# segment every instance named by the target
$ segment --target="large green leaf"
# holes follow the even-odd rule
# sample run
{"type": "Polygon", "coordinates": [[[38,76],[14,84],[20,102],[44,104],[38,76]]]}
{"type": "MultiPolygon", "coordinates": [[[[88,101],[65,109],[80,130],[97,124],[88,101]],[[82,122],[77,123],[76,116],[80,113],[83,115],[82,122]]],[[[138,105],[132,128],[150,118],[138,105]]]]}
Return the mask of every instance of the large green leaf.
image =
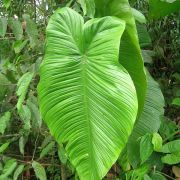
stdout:
{"type": "Polygon", "coordinates": [[[38,87],[38,91],[41,113],[51,132],[59,144],[64,143],[66,150],[71,162],[76,168],[81,179],[94,179],[98,180],[102,178],[117,159],[121,151],[124,147],[131,131],[137,114],[137,100],[135,88],[128,72],[119,64],[118,60],[120,39],[125,27],[124,21],[114,17],[106,17],[98,19],[94,19],[89,21],[84,24],[83,18],[76,12],[68,8],[63,8],[56,11],[50,20],[47,28],[46,51],[43,63],[40,72],[40,82],[38,87]]]}
{"type": "Polygon", "coordinates": [[[145,104],[143,112],[137,121],[134,128],[130,138],[129,137],[128,146],[128,155],[131,163],[135,168],[139,162],[140,164],[140,161],[139,156],[140,158],[139,149],[139,143],[138,138],[146,134],[146,133],[150,133],[150,134],[158,131],[159,128],[161,123],[160,116],[162,116],[164,112],[164,108],[163,110],[164,104],[164,99],[161,91],[157,82],[156,83],[147,71],[148,87],[147,93],[146,97],[145,104]]]}
{"type": "Polygon", "coordinates": [[[124,66],[131,76],[131,77],[134,82],[136,89],[138,98],[139,110],[139,116],[141,112],[142,112],[144,104],[146,92],[146,86],[147,86],[145,73],[144,69],[144,65],[142,57],[138,39],[136,27],[135,22],[130,5],[129,6],[128,0],[95,0],[96,10],[96,16],[99,17],[110,15],[115,16],[119,18],[124,20],[126,23],[126,27],[125,31],[122,36],[121,41],[119,60],[120,63],[124,66]]]}
{"type": "Polygon", "coordinates": [[[150,17],[151,17],[155,19],[157,19],[163,17],[172,13],[180,10],[180,1],[178,0],[173,1],[175,2],[171,2],[160,0],[149,0],[149,13],[150,17]]]}

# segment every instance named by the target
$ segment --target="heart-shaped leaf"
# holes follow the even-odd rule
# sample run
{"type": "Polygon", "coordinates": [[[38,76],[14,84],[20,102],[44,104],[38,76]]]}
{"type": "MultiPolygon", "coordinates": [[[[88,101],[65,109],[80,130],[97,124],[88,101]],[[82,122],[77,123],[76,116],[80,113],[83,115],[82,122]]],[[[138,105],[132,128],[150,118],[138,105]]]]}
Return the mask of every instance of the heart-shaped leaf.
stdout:
{"type": "Polygon", "coordinates": [[[46,50],[44,60],[40,72],[40,82],[38,88],[39,101],[41,113],[51,132],[59,144],[64,143],[65,148],[71,162],[76,168],[80,179],[92,180],[99,180],[104,176],[117,159],[121,151],[124,147],[131,132],[137,113],[137,103],[136,90],[129,74],[118,61],[119,55],[119,51],[120,39],[125,27],[124,21],[114,17],[107,17],[96,19],[92,19],[84,24],[83,18],[76,12],[68,8],[63,8],[56,11],[50,20],[47,29],[46,50]]]}

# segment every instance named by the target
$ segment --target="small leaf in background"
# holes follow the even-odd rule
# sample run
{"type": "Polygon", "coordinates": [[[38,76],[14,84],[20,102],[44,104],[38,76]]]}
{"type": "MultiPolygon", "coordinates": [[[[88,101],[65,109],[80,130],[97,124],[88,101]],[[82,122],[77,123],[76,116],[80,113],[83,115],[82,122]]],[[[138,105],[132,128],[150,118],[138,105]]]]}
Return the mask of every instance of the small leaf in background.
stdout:
{"type": "MultiPolygon", "coordinates": [[[[81,7],[80,3],[76,2],[73,4],[73,10],[74,10],[79,13],[81,13],[81,9],[82,5],[81,7]]],[[[84,12],[83,13],[84,15],[84,12]]]]}
{"type": "Polygon", "coordinates": [[[165,52],[161,44],[161,46],[157,45],[159,46],[157,46],[154,48],[156,53],[156,57],[159,56],[161,58],[165,58],[165,52]]]}
{"type": "Polygon", "coordinates": [[[140,23],[146,23],[146,19],[144,15],[139,11],[134,8],[131,8],[132,13],[136,21],[138,21],[140,23]]]}
{"type": "Polygon", "coordinates": [[[161,157],[164,156],[160,153],[153,152],[151,156],[150,156],[146,162],[146,164],[150,165],[150,167],[156,167],[156,170],[162,170],[164,166],[164,165],[161,160],[161,157]]]}
{"type": "Polygon", "coordinates": [[[160,0],[162,1],[170,3],[172,3],[178,0],[160,0]]]}
{"type": "Polygon", "coordinates": [[[162,162],[170,165],[176,164],[180,163],[180,153],[176,152],[178,153],[168,154],[166,155],[161,158],[162,162]]]}
{"type": "Polygon", "coordinates": [[[151,177],[152,180],[166,180],[166,178],[162,175],[160,173],[156,172],[157,173],[153,173],[151,177]]]}
{"type": "Polygon", "coordinates": [[[179,11],[180,7],[180,1],[178,0],[174,1],[176,0],[168,0],[164,1],[160,0],[149,0],[149,16],[154,19],[158,19],[175,12],[178,11],[179,11]]]}
{"type": "Polygon", "coordinates": [[[17,165],[17,164],[16,160],[12,159],[11,159],[6,162],[2,172],[2,175],[0,176],[0,180],[4,180],[2,179],[5,178],[12,174],[15,169],[17,165]]]}
{"type": "Polygon", "coordinates": [[[7,19],[5,18],[0,18],[0,36],[3,37],[5,36],[7,28],[7,19]]]}
{"type": "Polygon", "coordinates": [[[3,4],[6,8],[7,9],[8,9],[11,3],[11,0],[3,0],[3,4]]]}
{"type": "Polygon", "coordinates": [[[84,15],[86,15],[91,18],[93,18],[95,13],[95,5],[94,0],[77,0],[77,1],[81,6],[83,10],[84,15]]]}
{"type": "Polygon", "coordinates": [[[162,137],[157,133],[153,133],[152,142],[152,143],[154,147],[154,151],[160,152],[162,147],[162,137]]]}
{"type": "Polygon", "coordinates": [[[4,152],[8,147],[10,143],[9,142],[2,144],[0,147],[0,154],[4,152]]]}
{"type": "Polygon", "coordinates": [[[155,55],[154,51],[148,50],[141,50],[144,62],[144,63],[148,64],[152,64],[153,62],[153,58],[151,58],[155,55]]]}
{"type": "Polygon", "coordinates": [[[164,117],[162,117],[161,120],[161,125],[159,131],[163,139],[173,140],[173,138],[172,134],[174,134],[177,130],[176,124],[173,120],[172,122],[171,120],[164,117]]]}
{"type": "Polygon", "coordinates": [[[176,178],[180,178],[180,167],[174,166],[173,165],[172,170],[176,178]]]}
{"type": "Polygon", "coordinates": [[[131,170],[131,166],[129,162],[128,157],[127,148],[125,148],[122,153],[121,153],[119,158],[118,159],[118,163],[121,167],[123,171],[127,172],[127,171],[131,170]]]}
{"type": "Polygon", "coordinates": [[[23,123],[24,124],[23,127],[24,130],[27,131],[27,136],[29,132],[29,131],[31,127],[31,121],[30,123],[31,117],[31,112],[29,108],[27,107],[29,106],[23,105],[22,106],[22,107],[18,112],[23,123]]]}
{"type": "Polygon", "coordinates": [[[59,145],[58,154],[60,160],[62,164],[66,164],[68,158],[66,152],[66,151],[63,146],[64,145],[59,145]]]}
{"type": "Polygon", "coordinates": [[[20,153],[24,155],[24,145],[25,147],[24,143],[25,145],[24,141],[24,137],[22,135],[19,140],[19,147],[20,153]]]}
{"type": "Polygon", "coordinates": [[[19,149],[20,153],[24,155],[24,148],[27,141],[27,138],[23,136],[21,136],[19,140],[19,149]]]}
{"type": "Polygon", "coordinates": [[[175,98],[174,100],[173,98],[172,104],[175,105],[180,106],[180,98],[175,98]]]}
{"type": "Polygon", "coordinates": [[[71,7],[71,5],[73,1],[74,0],[70,0],[70,1],[66,3],[66,7],[71,7]]]}
{"type": "Polygon", "coordinates": [[[23,36],[23,32],[22,25],[20,21],[16,19],[10,18],[9,23],[10,21],[10,26],[12,29],[14,35],[17,40],[21,40],[23,36]]]}
{"type": "Polygon", "coordinates": [[[52,142],[50,143],[44,148],[42,150],[40,154],[40,158],[42,158],[48,154],[49,152],[53,150],[55,143],[56,142],[52,142]]]}
{"type": "Polygon", "coordinates": [[[180,139],[179,139],[177,140],[176,140],[169,142],[164,145],[163,146],[161,150],[161,152],[165,153],[169,153],[180,152],[180,139]]]}
{"type": "Polygon", "coordinates": [[[28,88],[33,76],[33,73],[29,72],[25,73],[19,80],[17,86],[18,87],[17,92],[16,91],[18,98],[19,96],[17,104],[17,109],[20,110],[22,106],[22,104],[25,98],[26,94],[28,90],[28,88]]]}
{"type": "Polygon", "coordinates": [[[141,139],[140,144],[140,153],[141,163],[144,163],[149,157],[152,153],[153,151],[152,136],[149,134],[144,135],[141,139]]]}
{"type": "Polygon", "coordinates": [[[149,33],[148,32],[147,28],[145,24],[140,24],[138,23],[136,24],[138,35],[140,46],[141,48],[145,48],[153,46],[152,45],[152,41],[149,33]]]}
{"type": "Polygon", "coordinates": [[[41,145],[42,148],[45,148],[53,139],[51,135],[47,135],[49,136],[46,136],[41,145]]]}
{"type": "Polygon", "coordinates": [[[14,48],[15,53],[17,54],[21,52],[21,51],[26,45],[28,41],[29,40],[20,41],[22,40],[17,40],[14,44],[13,46],[14,48]]]}
{"type": "Polygon", "coordinates": [[[143,178],[145,178],[142,180],[152,180],[148,174],[145,174],[143,178]]]}
{"type": "Polygon", "coordinates": [[[1,73],[0,74],[0,102],[3,101],[10,90],[10,83],[7,78],[6,76],[1,73]]]}
{"type": "Polygon", "coordinates": [[[38,36],[38,32],[36,23],[31,19],[30,20],[30,16],[26,14],[24,14],[23,17],[26,22],[26,32],[30,40],[30,45],[32,48],[37,44],[38,36]]]}
{"type": "Polygon", "coordinates": [[[14,173],[13,180],[18,180],[19,175],[23,172],[24,168],[24,165],[19,165],[15,171],[14,173]]]}
{"type": "Polygon", "coordinates": [[[5,112],[5,114],[1,117],[0,118],[0,133],[3,134],[4,134],[5,131],[9,121],[10,121],[11,117],[11,113],[8,111],[9,112],[5,112]]]}
{"type": "MultiPolygon", "coordinates": [[[[171,76],[175,78],[177,82],[180,82],[180,73],[175,73],[171,76]]],[[[179,68],[178,65],[174,64],[176,67],[177,68],[179,68]]],[[[177,94],[177,96],[178,96],[178,95],[177,94]]],[[[176,99],[176,98],[175,97],[175,99],[176,99]]]]}
{"type": "Polygon", "coordinates": [[[35,161],[33,161],[32,166],[34,170],[36,177],[40,179],[41,180],[47,180],[46,173],[44,167],[39,163],[35,161]]]}
{"type": "Polygon", "coordinates": [[[27,101],[27,105],[29,108],[31,112],[32,115],[32,119],[33,123],[32,121],[33,125],[37,128],[40,128],[42,124],[42,120],[38,107],[36,102],[32,102],[31,99],[32,101],[32,97],[30,100],[30,97],[27,101]]]}

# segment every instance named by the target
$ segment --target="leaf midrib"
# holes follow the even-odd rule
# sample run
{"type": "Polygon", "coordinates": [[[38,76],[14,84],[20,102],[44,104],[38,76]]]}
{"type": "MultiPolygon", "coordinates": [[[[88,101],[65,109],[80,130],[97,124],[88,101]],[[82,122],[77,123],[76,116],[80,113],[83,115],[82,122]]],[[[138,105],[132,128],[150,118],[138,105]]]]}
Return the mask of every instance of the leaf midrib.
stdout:
{"type": "Polygon", "coordinates": [[[89,107],[88,90],[88,84],[87,73],[88,59],[86,55],[82,55],[81,61],[82,75],[83,91],[83,102],[85,113],[87,125],[88,133],[88,140],[89,148],[88,146],[89,151],[88,155],[90,166],[91,168],[89,169],[95,169],[95,164],[92,162],[94,162],[92,158],[93,157],[94,157],[92,148],[93,146],[92,139],[93,141],[92,127],[90,119],[91,119],[89,115],[89,109],[90,105],[89,107]]]}

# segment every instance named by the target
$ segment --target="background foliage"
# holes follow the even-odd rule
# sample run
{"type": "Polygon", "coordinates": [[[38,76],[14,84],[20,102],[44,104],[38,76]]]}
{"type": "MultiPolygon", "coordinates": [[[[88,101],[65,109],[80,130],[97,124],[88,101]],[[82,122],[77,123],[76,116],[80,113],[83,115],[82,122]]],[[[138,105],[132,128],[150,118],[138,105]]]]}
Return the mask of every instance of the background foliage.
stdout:
{"type": "MultiPolygon", "coordinates": [[[[78,179],[75,169],[69,161],[63,146],[58,146],[42,121],[38,108],[36,87],[39,81],[39,66],[42,60],[44,52],[45,34],[45,30],[49,18],[57,8],[67,6],[72,8],[84,16],[85,19],[92,18],[95,10],[92,3],[87,4],[81,0],[60,1],[56,0],[19,0],[4,0],[0,2],[0,179],[34,179],[38,178],[43,180],[48,179],[78,179]]],[[[159,109],[164,104],[158,100],[156,104],[160,103],[158,108],[159,115],[161,115],[161,127],[155,126],[156,130],[152,127],[152,131],[147,131],[142,123],[137,124],[143,131],[133,132],[132,137],[136,137],[138,141],[133,141],[129,140],[127,147],[121,155],[118,161],[113,166],[105,178],[112,179],[167,179],[180,178],[179,162],[180,162],[179,119],[180,114],[178,105],[180,94],[179,85],[180,77],[179,73],[180,61],[179,11],[178,13],[179,1],[170,2],[160,1],[131,0],[129,4],[134,8],[133,13],[136,20],[139,39],[146,67],[159,84],[165,99],[165,114],[163,115],[163,109],[159,109]],[[132,149],[136,147],[138,153],[132,153],[132,149]],[[135,10],[136,9],[143,13],[145,18],[135,10]],[[166,8],[161,12],[157,7],[166,8]],[[159,128],[159,133],[151,133],[157,131],[159,128]]],[[[150,98],[146,103],[148,107],[148,101],[153,101],[154,94],[159,93],[155,100],[162,95],[159,89],[148,96],[150,98]]],[[[153,87],[158,87],[157,83],[149,76],[149,90],[153,87]]],[[[149,117],[144,112],[143,122],[152,121],[154,117],[149,117]]],[[[159,121],[159,116],[155,117],[159,121]]]]}

